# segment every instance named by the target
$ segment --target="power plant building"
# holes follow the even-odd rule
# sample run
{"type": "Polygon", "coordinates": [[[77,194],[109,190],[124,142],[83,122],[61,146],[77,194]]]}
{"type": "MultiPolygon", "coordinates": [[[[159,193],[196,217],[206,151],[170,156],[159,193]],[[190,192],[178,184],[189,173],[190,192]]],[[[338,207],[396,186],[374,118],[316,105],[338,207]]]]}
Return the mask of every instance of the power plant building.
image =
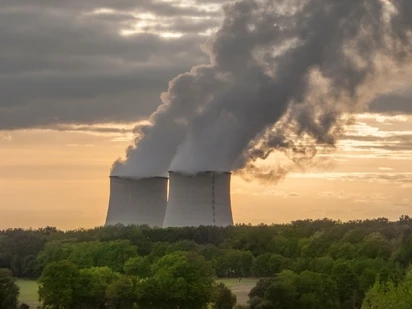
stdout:
{"type": "Polygon", "coordinates": [[[194,175],[188,175],[181,173],[169,172],[169,195],[163,227],[203,226],[224,226],[233,225],[233,221],[231,208],[230,187],[231,174],[227,172],[201,172],[194,175]]]}
{"type": "Polygon", "coordinates": [[[164,177],[157,177],[137,179],[122,177],[110,176],[110,194],[108,211],[106,221],[106,226],[119,224],[128,225],[145,225],[162,227],[165,215],[167,200],[167,187],[168,179],[164,177]]]}

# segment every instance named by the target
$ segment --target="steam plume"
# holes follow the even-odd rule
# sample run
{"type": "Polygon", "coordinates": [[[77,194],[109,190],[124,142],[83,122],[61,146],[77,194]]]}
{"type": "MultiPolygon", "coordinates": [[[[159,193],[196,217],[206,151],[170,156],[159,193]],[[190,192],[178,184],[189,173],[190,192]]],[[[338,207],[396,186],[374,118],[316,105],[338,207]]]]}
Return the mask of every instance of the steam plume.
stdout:
{"type": "Polygon", "coordinates": [[[126,160],[119,159],[113,164],[111,175],[118,176],[130,176],[140,178],[156,176],[167,176],[168,169],[178,146],[184,139],[188,125],[208,101],[208,100],[219,87],[220,79],[215,76],[215,72],[212,66],[208,65],[203,65],[192,68],[190,72],[179,75],[169,83],[169,90],[161,95],[162,102],[157,111],[150,116],[149,123],[137,126],[134,131],[136,137],[133,145],[126,150],[126,160]]]}
{"type": "MultiPolygon", "coordinates": [[[[134,166],[141,171],[146,167],[157,173],[166,171],[170,164],[172,170],[193,173],[206,170],[223,171],[249,169],[254,176],[259,174],[253,163],[258,159],[265,159],[274,150],[282,151],[295,163],[304,165],[306,161],[310,162],[320,148],[332,148],[341,131],[342,114],[356,112],[379,93],[379,78],[392,72],[411,59],[412,27],[412,2],[408,0],[240,0],[224,5],[225,17],[221,28],[206,45],[205,50],[210,56],[211,65],[194,68],[190,73],[183,74],[170,83],[168,93],[162,96],[163,104],[151,118],[151,125],[141,129],[135,148],[129,149],[126,162],[117,166],[134,166]]],[[[285,171],[279,168],[279,174],[267,173],[265,177],[281,178],[285,171]]]]}

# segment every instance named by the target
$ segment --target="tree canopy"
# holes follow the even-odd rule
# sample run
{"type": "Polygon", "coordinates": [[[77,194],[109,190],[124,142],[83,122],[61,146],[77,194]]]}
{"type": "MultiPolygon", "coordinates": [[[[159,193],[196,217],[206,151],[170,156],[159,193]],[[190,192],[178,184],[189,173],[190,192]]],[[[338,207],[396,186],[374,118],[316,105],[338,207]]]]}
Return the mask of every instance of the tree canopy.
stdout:
{"type": "Polygon", "coordinates": [[[230,278],[256,277],[260,279],[250,294],[249,308],[328,308],[346,309],[367,306],[367,302],[399,297],[399,291],[407,290],[406,276],[408,267],[412,261],[412,219],[403,215],[398,221],[392,222],[384,218],[344,222],[326,219],[318,220],[300,220],[287,224],[250,226],[238,225],[224,228],[209,226],[160,229],[143,226],[119,226],[101,227],[87,230],[61,231],[51,227],[35,230],[11,229],[0,231],[0,268],[10,269],[16,277],[35,278],[39,280],[39,295],[44,308],[134,308],[177,308],[200,309],[209,306],[233,307],[233,295],[225,288],[214,283],[217,277],[230,278]],[[392,289],[398,292],[386,293],[392,289]]]}
{"type": "Polygon", "coordinates": [[[15,282],[15,280],[12,276],[12,272],[7,269],[0,269],[0,308],[5,309],[16,309],[18,304],[19,289],[15,282]]]}

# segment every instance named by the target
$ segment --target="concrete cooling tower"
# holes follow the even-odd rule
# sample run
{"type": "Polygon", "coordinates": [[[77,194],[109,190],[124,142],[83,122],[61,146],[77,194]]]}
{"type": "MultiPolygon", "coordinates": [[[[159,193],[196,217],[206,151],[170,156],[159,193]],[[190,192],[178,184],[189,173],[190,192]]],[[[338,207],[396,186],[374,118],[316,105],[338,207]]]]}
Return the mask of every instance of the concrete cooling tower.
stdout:
{"type": "Polygon", "coordinates": [[[169,172],[169,198],[167,206],[165,219],[163,227],[202,226],[200,225],[213,226],[224,226],[233,225],[230,194],[230,184],[231,174],[218,172],[202,172],[195,175],[186,175],[181,173],[169,172]]]}
{"type": "Polygon", "coordinates": [[[106,225],[114,225],[119,223],[125,225],[145,225],[162,227],[164,219],[167,201],[167,187],[168,179],[163,177],[158,177],[139,179],[126,178],[122,177],[110,176],[110,196],[107,216],[106,225]]]}

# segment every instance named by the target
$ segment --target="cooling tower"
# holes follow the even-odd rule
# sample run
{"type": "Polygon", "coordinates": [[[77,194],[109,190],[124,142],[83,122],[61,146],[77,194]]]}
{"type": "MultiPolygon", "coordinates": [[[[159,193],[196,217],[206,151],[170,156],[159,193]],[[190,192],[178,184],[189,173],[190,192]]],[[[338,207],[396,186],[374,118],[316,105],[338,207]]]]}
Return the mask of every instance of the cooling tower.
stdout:
{"type": "Polygon", "coordinates": [[[145,225],[162,227],[164,219],[167,201],[167,185],[168,179],[161,177],[138,179],[110,176],[110,196],[107,216],[106,225],[114,225],[120,223],[124,225],[145,225]]]}
{"type": "Polygon", "coordinates": [[[231,174],[218,172],[202,172],[195,175],[186,175],[181,173],[169,172],[169,198],[167,206],[165,219],[163,227],[201,226],[199,225],[213,226],[227,226],[233,224],[230,194],[230,182],[231,174]]]}

